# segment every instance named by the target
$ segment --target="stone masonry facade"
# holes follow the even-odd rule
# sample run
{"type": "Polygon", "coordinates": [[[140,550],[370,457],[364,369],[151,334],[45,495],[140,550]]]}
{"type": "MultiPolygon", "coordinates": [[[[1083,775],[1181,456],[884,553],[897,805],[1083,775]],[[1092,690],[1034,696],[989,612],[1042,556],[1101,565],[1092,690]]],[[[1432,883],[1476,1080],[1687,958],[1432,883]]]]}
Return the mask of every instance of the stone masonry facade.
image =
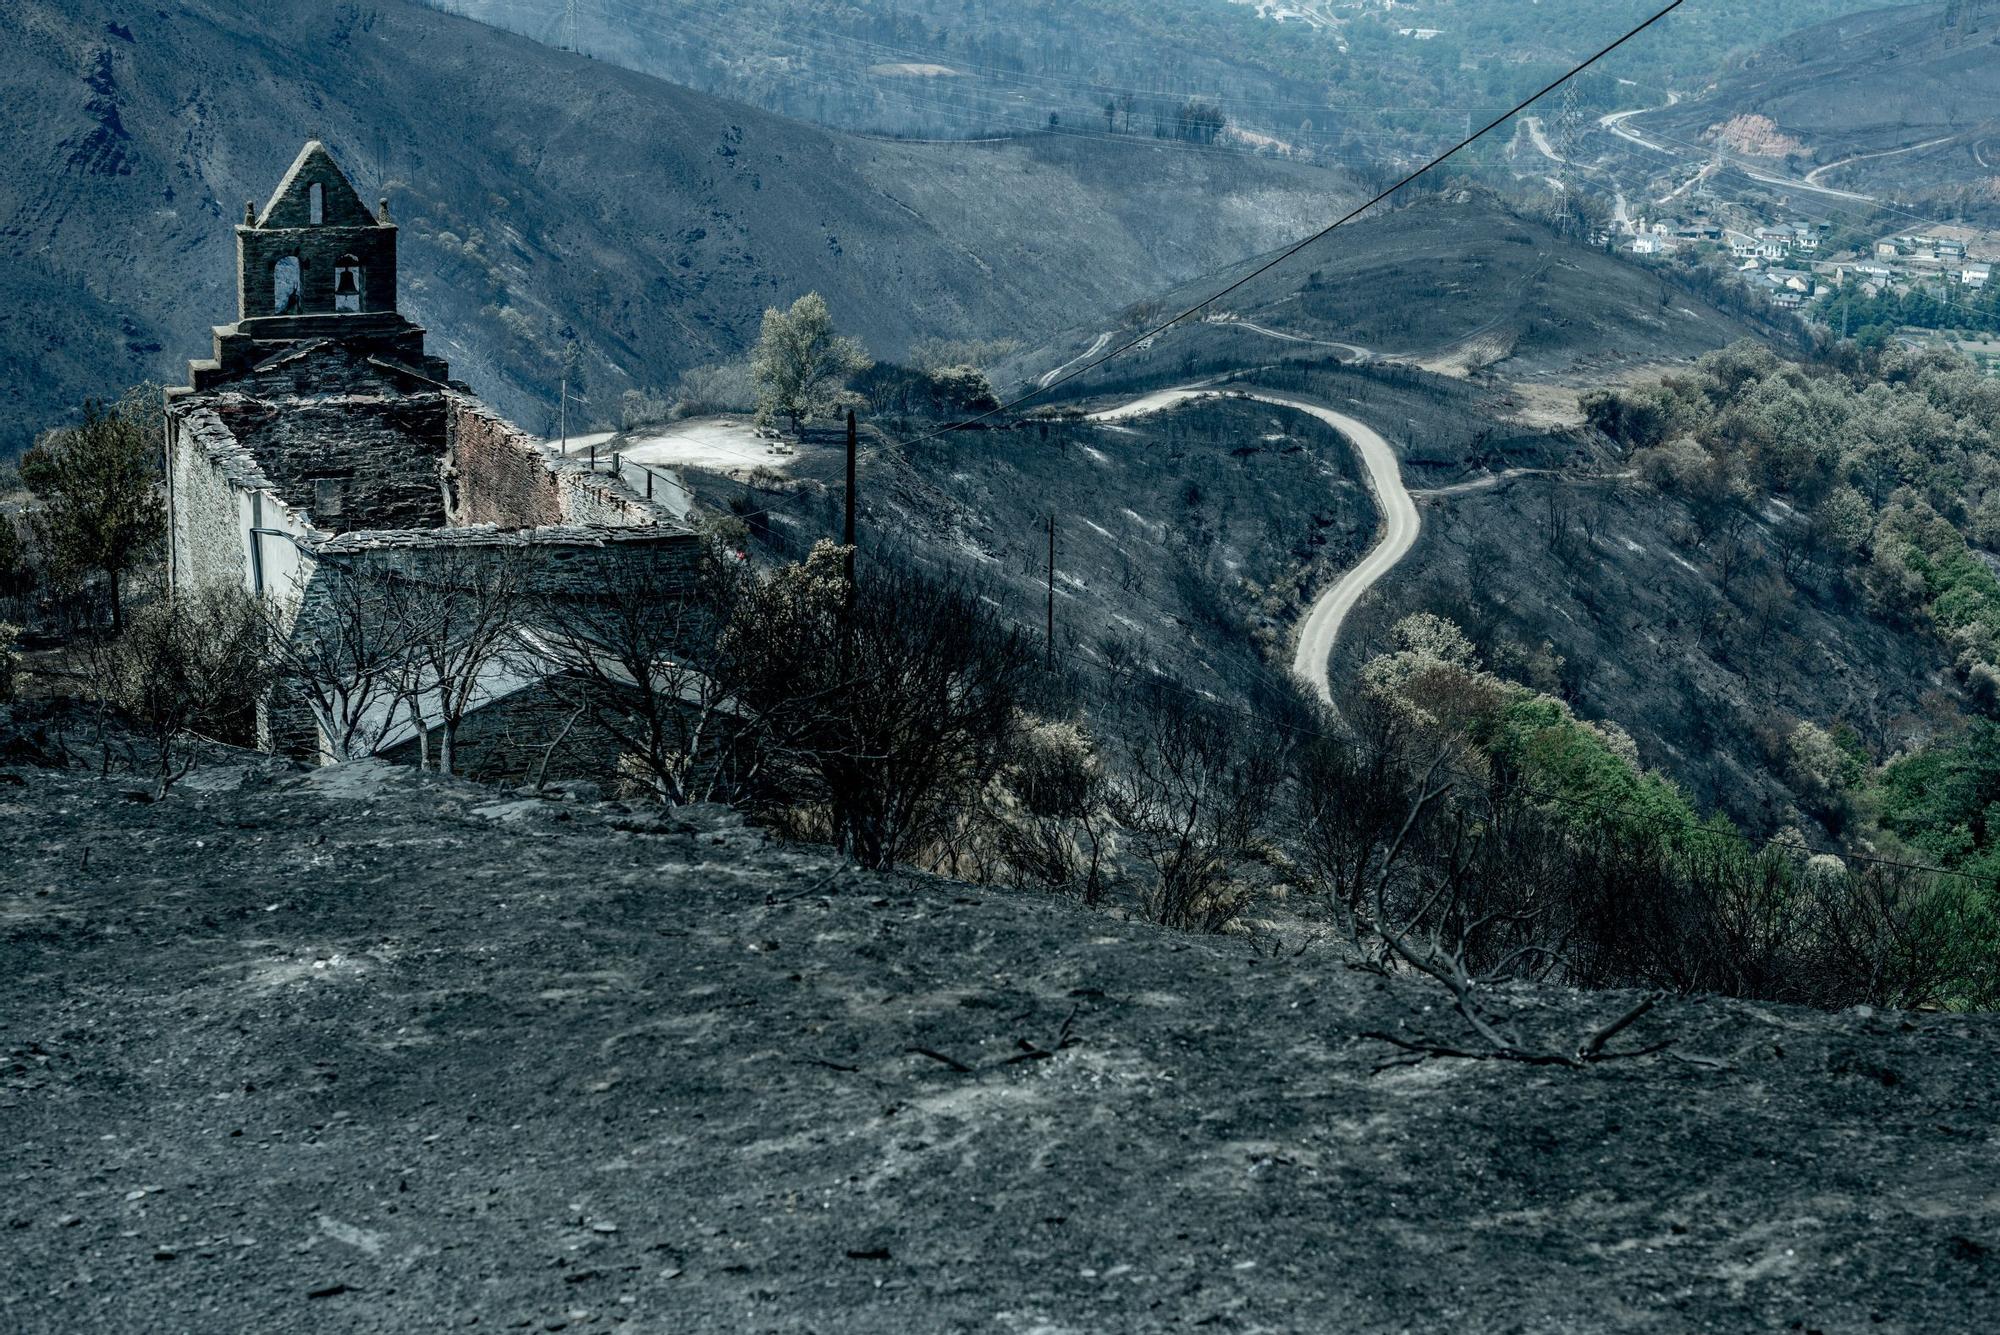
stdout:
{"type": "MultiPolygon", "coordinates": [[[[693,570],[701,541],[681,519],[582,461],[562,459],[494,413],[425,349],[425,332],[397,310],[397,233],[385,199],[371,212],[323,145],[309,141],[261,212],[249,204],[238,228],[238,319],[214,330],[214,356],[191,362],[188,385],[167,391],[170,575],[176,589],[231,582],[275,608],[281,625],[309,625],[322,566],[378,568],[417,582],[463,568],[468,552],[512,561],[531,554],[540,596],[589,595],[587,583],[609,558],[693,570]]],[[[271,748],[309,758],[320,752],[317,724],[279,693],[260,710],[260,734],[271,748]]]]}

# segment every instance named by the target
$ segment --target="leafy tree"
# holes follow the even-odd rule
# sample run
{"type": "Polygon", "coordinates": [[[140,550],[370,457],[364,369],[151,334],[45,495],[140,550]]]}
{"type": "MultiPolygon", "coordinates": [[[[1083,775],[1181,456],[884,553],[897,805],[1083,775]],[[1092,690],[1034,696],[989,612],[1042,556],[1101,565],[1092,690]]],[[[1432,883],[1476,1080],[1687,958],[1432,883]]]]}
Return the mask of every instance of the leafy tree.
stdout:
{"type": "Polygon", "coordinates": [[[160,486],[161,439],[157,427],[161,411],[150,402],[160,394],[156,387],[141,386],[113,406],[86,402],[82,424],[48,433],[21,461],[20,476],[39,502],[30,519],[36,539],[57,571],[66,575],[101,574],[106,581],[115,631],[124,629],[122,586],[125,577],[153,553],[165,534],[166,513],[160,486]]]}
{"type": "Polygon", "coordinates": [[[843,392],[849,379],[873,364],[857,339],[836,333],[827,303],[816,291],[800,297],[787,311],[771,308],[765,311],[760,337],[752,353],[751,374],[759,394],[757,417],[761,423],[785,418],[796,434],[808,420],[830,415],[845,404],[843,392]]]}
{"type": "Polygon", "coordinates": [[[0,599],[19,599],[34,586],[34,573],[19,526],[13,516],[0,515],[0,599]]]}
{"type": "Polygon", "coordinates": [[[1206,144],[1214,141],[1225,127],[1226,120],[1220,108],[1211,103],[1198,99],[1190,99],[1175,110],[1174,133],[1177,138],[1191,142],[1206,144]]]}
{"type": "Polygon", "coordinates": [[[1810,521],[1814,541],[1821,549],[1843,561],[1853,559],[1866,547],[1873,526],[1874,514],[1865,497],[1851,487],[1842,486],[1829,493],[1811,512],[1810,521]]]}
{"type": "Polygon", "coordinates": [[[928,374],[933,401],[942,415],[951,416],[989,412],[999,405],[988,378],[982,372],[971,366],[960,365],[935,369],[928,374]]]}

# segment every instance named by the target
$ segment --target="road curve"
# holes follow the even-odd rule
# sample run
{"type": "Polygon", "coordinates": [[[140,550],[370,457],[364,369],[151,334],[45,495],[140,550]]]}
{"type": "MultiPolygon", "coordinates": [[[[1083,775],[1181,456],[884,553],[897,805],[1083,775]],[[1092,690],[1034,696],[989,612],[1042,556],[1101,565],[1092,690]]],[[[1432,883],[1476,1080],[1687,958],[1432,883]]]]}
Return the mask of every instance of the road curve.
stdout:
{"type": "Polygon", "coordinates": [[[1038,379],[1038,387],[1045,390],[1051,385],[1066,371],[1098,353],[1108,345],[1113,336],[1110,331],[1099,333],[1087,348],[1071,360],[1060,365],[1047,372],[1038,379]]]}
{"type": "Polygon", "coordinates": [[[1383,518],[1381,536],[1360,562],[1317,597],[1299,629],[1292,673],[1312,687],[1325,703],[1333,704],[1328,664],[1342,625],[1362,596],[1408,554],[1420,531],[1420,519],[1414,502],[1401,477],[1397,457],[1386,439],[1362,421],[1301,396],[1259,389],[1221,390],[1190,386],[1157,391],[1109,409],[1088,415],[1091,421],[1118,421],[1161,411],[1195,398],[1224,396],[1250,399],[1307,413],[1333,428],[1354,444],[1363,462],[1365,475],[1383,518]]]}
{"type": "Polygon", "coordinates": [[[1310,345],[1338,348],[1351,353],[1357,362],[1368,362],[1374,360],[1375,355],[1371,349],[1355,343],[1315,338],[1268,327],[1231,313],[1217,313],[1204,317],[1202,323],[1215,326],[1244,329],[1284,341],[1310,345]]]}

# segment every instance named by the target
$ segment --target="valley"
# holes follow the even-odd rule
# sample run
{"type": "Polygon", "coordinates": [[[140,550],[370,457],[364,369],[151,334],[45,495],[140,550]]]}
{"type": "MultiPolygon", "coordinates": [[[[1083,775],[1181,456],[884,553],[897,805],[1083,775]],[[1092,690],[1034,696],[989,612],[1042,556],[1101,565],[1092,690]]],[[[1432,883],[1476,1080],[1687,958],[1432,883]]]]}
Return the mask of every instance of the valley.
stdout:
{"type": "Polygon", "coordinates": [[[1770,0],[1756,9],[1657,0],[1070,0],[185,0],[13,0],[0,14],[0,384],[0,1176],[10,1183],[4,1331],[658,1331],[1571,1335],[1979,1330],[2000,1273],[1991,1032],[2000,1001],[2000,341],[1997,0],[1770,0]],[[1541,86],[1552,90],[1443,160],[1433,156],[1541,86]]]}

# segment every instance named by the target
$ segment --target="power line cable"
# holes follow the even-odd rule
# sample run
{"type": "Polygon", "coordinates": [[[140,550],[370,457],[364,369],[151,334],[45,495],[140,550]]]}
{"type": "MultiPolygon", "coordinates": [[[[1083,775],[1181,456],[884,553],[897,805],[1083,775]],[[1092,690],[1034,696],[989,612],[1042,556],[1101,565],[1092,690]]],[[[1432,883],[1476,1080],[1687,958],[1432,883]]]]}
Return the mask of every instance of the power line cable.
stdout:
{"type": "Polygon", "coordinates": [[[1013,410],[1128,353],[1214,305],[1218,301],[1305,250],[1440,165],[1654,25],[1685,4],[1687,0],[1674,0],[1531,96],[1333,222],[1317,230],[1195,304],[1120,345],[988,411],[960,422],[948,424],[901,444],[909,445],[970,427],[1013,410]]]}

